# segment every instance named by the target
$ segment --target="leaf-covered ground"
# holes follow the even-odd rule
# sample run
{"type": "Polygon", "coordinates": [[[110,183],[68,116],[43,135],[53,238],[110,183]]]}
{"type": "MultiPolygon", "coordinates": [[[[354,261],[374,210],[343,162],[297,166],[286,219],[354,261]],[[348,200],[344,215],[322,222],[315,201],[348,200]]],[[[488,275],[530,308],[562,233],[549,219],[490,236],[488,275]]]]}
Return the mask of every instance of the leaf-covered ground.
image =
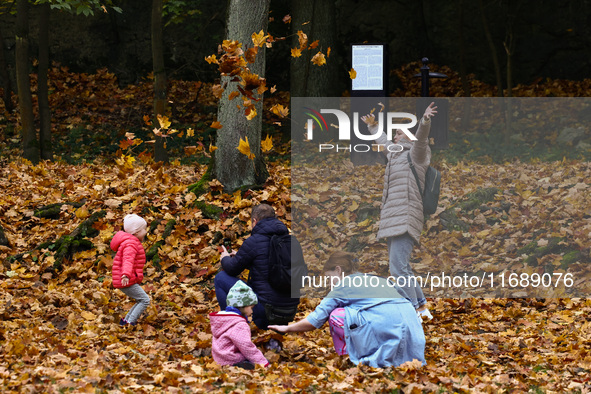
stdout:
{"type": "MultiPolygon", "coordinates": [[[[262,190],[232,195],[224,194],[216,180],[200,199],[224,209],[219,219],[208,219],[193,203],[196,198],[185,188],[198,180],[205,168],[175,165],[164,167],[136,165],[131,168],[98,164],[77,165],[43,163],[35,167],[16,160],[4,163],[1,170],[0,224],[5,230],[10,246],[0,246],[0,299],[0,345],[0,387],[6,392],[300,392],[378,391],[431,392],[588,392],[591,388],[591,302],[587,299],[430,298],[435,320],[425,323],[427,367],[418,368],[412,363],[399,368],[374,369],[350,364],[347,358],[334,354],[328,328],[284,337],[281,353],[262,348],[273,365],[251,371],[216,365],[210,354],[211,337],[207,314],[217,308],[211,279],[218,268],[218,246],[225,242],[237,248],[248,233],[249,205],[263,201],[273,204],[282,220],[290,225],[290,169],[283,164],[271,164],[271,178],[262,190]],[[160,268],[148,262],[144,287],[154,300],[138,327],[123,328],[116,324],[132,304],[110,285],[112,255],[107,244],[121,225],[123,216],[132,211],[143,215],[149,222],[162,221],[147,237],[146,249],[161,239],[167,219],[176,219],[176,224],[159,252],[160,268]],[[107,213],[92,226],[99,232],[90,239],[95,247],[73,254],[58,272],[51,268],[55,262],[53,249],[33,250],[39,245],[68,234],[93,213],[103,210],[107,213]],[[82,206],[63,205],[57,219],[34,217],[37,207],[64,202],[85,202],[82,206]],[[8,257],[25,252],[20,260],[12,261],[8,257]]],[[[444,230],[440,213],[428,221],[423,244],[414,257],[417,262],[427,258],[459,262],[466,259],[521,258],[506,243],[523,246],[533,241],[542,244],[550,233],[564,231],[570,247],[578,247],[583,262],[589,264],[589,162],[555,163],[484,165],[469,163],[447,166],[441,209],[449,208],[478,187],[506,182],[502,195],[512,204],[504,222],[485,221],[499,200],[487,202],[490,212],[471,209],[459,215],[469,226],[465,231],[444,230]]],[[[337,202],[328,193],[322,201],[327,213],[344,215],[355,224],[358,212],[346,201],[337,202]]],[[[305,317],[321,299],[310,296],[302,301],[298,317],[305,317]]],[[[326,236],[326,250],[347,246],[344,238],[326,236]]],[[[253,328],[253,337],[260,347],[273,334],[253,328]]],[[[556,261],[566,253],[561,249],[538,258],[556,261]]],[[[373,233],[376,221],[363,224],[373,233]]],[[[332,192],[320,180],[317,188],[332,192]]],[[[321,261],[311,261],[312,268],[317,268],[321,261]]]]}

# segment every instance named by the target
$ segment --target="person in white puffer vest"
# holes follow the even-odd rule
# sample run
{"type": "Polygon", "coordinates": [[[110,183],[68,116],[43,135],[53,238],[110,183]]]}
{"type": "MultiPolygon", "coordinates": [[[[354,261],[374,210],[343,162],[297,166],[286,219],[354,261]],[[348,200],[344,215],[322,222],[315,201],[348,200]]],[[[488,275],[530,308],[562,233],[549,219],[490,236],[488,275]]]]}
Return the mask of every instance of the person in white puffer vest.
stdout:
{"type": "MultiPolygon", "coordinates": [[[[424,184],[425,173],[430,164],[431,152],[429,145],[429,138],[431,119],[437,112],[437,108],[432,102],[426,109],[421,119],[415,136],[417,140],[412,142],[401,130],[397,131],[392,141],[388,140],[384,132],[376,139],[376,143],[385,146],[382,152],[387,158],[379,226],[377,238],[386,238],[388,245],[390,274],[397,277],[410,278],[414,276],[410,263],[410,258],[414,244],[419,244],[424,221],[422,199],[417,183],[409,164],[407,155],[409,151],[421,184],[424,184]],[[388,148],[393,145],[397,147],[388,148]]],[[[432,316],[428,309],[426,299],[420,286],[416,281],[407,280],[407,285],[400,287],[422,318],[432,319],[432,316]]],[[[372,113],[361,118],[368,126],[370,133],[376,134],[378,125],[372,113]]]]}

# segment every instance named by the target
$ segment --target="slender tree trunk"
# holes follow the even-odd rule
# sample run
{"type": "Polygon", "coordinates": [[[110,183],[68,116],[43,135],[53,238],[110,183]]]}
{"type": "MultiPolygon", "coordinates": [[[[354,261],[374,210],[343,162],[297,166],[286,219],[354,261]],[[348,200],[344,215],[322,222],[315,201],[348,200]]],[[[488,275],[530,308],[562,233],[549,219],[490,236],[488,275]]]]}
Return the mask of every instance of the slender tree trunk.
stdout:
{"type": "MultiPolygon", "coordinates": [[[[215,176],[224,186],[228,190],[232,191],[243,186],[265,183],[268,173],[261,155],[262,109],[263,100],[261,94],[255,105],[257,115],[251,120],[246,119],[243,108],[238,109],[236,99],[230,101],[228,97],[230,93],[236,90],[237,82],[231,81],[232,77],[222,77],[222,86],[226,86],[218,108],[218,121],[222,124],[222,128],[218,130],[216,139],[215,164],[215,176]],[[255,156],[254,161],[238,151],[239,141],[248,139],[250,150],[255,156]]],[[[227,39],[242,42],[244,52],[253,45],[251,35],[262,30],[266,33],[270,0],[230,0],[228,9],[227,30],[227,39]]],[[[265,45],[258,49],[255,63],[249,63],[250,71],[264,78],[265,68],[265,45]]]]}
{"type": "Polygon", "coordinates": [[[466,67],[466,46],[464,32],[464,0],[459,0],[459,19],[458,34],[460,70],[460,74],[463,90],[464,101],[461,127],[464,132],[470,131],[471,115],[471,101],[469,98],[471,95],[470,83],[468,79],[466,67]]]}
{"type": "Polygon", "coordinates": [[[53,160],[51,128],[51,114],[49,105],[48,88],[49,52],[49,33],[50,3],[40,4],[41,10],[39,25],[39,54],[38,77],[38,96],[40,120],[40,130],[39,135],[40,145],[40,155],[43,160],[53,160]]]}
{"type": "Polygon", "coordinates": [[[2,86],[3,90],[3,99],[5,107],[8,112],[12,112],[14,108],[11,97],[12,89],[9,72],[8,71],[8,66],[5,55],[4,50],[4,40],[0,30],[0,46],[1,44],[0,53],[0,78],[3,84],[2,86]]]}
{"type": "Polygon", "coordinates": [[[34,123],[29,71],[29,43],[28,0],[17,0],[16,40],[16,68],[19,105],[21,118],[23,153],[23,157],[29,160],[35,164],[39,162],[39,148],[34,123]]]}
{"type": "MultiPolygon", "coordinates": [[[[163,44],[162,12],[163,8],[163,0],[153,0],[152,7],[151,33],[154,82],[154,124],[158,124],[157,115],[165,116],[166,112],[166,101],[167,97],[166,74],[164,65],[163,44]]],[[[156,136],[156,142],[154,148],[154,158],[156,162],[168,162],[168,153],[166,147],[165,138],[156,136]]]]}
{"type": "Polygon", "coordinates": [[[498,97],[503,97],[503,87],[500,66],[496,49],[492,36],[490,32],[486,18],[484,7],[483,0],[479,0],[479,4],[482,22],[486,38],[490,49],[494,67],[497,85],[497,89],[498,97]]]}

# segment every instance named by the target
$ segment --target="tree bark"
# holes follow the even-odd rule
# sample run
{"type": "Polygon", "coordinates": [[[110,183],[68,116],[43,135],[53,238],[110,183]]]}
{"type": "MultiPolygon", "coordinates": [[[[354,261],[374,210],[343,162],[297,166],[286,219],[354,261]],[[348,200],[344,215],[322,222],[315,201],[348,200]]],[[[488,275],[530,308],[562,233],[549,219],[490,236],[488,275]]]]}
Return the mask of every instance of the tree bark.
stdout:
{"type": "Polygon", "coordinates": [[[8,67],[4,51],[4,41],[0,28],[0,46],[1,44],[0,53],[0,79],[2,80],[3,96],[4,105],[8,113],[12,112],[14,108],[11,97],[12,89],[8,67]]]}
{"type": "MultiPolygon", "coordinates": [[[[230,93],[236,90],[238,82],[231,81],[231,77],[225,76],[221,79],[222,86],[226,86],[218,107],[218,121],[224,126],[217,131],[214,172],[216,178],[224,185],[225,189],[232,191],[246,185],[252,185],[264,183],[268,177],[268,173],[261,155],[261,146],[263,95],[258,95],[258,100],[255,104],[256,116],[251,120],[246,119],[243,108],[237,108],[236,98],[231,102],[228,97],[230,93]],[[251,151],[256,157],[252,160],[237,150],[239,140],[247,138],[251,151]]],[[[227,39],[242,42],[244,51],[253,46],[251,35],[267,28],[270,0],[230,0],[228,9],[227,30],[227,39]]],[[[259,47],[255,62],[248,64],[251,72],[264,78],[265,72],[265,46],[259,47]]]]}
{"type": "MultiPolygon", "coordinates": [[[[290,72],[290,89],[291,97],[333,97],[338,96],[340,91],[337,81],[338,69],[338,62],[327,59],[327,63],[322,66],[317,66],[311,63],[311,59],[320,49],[326,56],[328,47],[332,48],[330,57],[334,58],[338,55],[335,51],[336,41],[335,0],[291,0],[293,34],[300,30],[308,36],[309,44],[319,39],[319,45],[317,49],[308,49],[302,52],[302,57],[291,57],[290,72]]],[[[298,36],[294,35],[292,47],[298,47],[298,36]]]]}
{"type": "MultiPolygon", "coordinates": [[[[154,124],[158,125],[157,115],[165,116],[166,112],[166,100],[167,96],[166,73],[164,64],[163,31],[162,22],[163,0],[153,0],[152,7],[151,32],[152,50],[154,81],[154,124]]],[[[156,136],[156,142],[154,148],[154,160],[157,162],[168,162],[169,158],[164,137],[156,136]]]]}
{"type": "Polygon", "coordinates": [[[29,43],[28,0],[17,0],[16,39],[16,68],[20,115],[21,115],[23,158],[27,159],[36,164],[39,162],[39,149],[34,122],[29,72],[29,43]]]}
{"type": "Polygon", "coordinates": [[[40,121],[39,143],[41,160],[53,160],[51,128],[51,114],[49,105],[48,80],[49,58],[49,33],[50,3],[40,4],[41,9],[39,25],[39,53],[38,76],[38,97],[40,121]]]}

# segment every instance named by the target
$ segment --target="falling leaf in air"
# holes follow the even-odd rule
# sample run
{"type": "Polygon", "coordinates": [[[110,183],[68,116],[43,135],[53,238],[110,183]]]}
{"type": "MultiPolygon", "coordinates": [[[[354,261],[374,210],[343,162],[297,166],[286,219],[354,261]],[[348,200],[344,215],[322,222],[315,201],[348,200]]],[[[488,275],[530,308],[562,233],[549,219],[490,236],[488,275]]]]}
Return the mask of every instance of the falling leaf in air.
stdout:
{"type": "Polygon", "coordinates": [[[217,121],[216,121],[212,122],[212,123],[210,127],[216,129],[221,129],[223,127],[221,123],[217,121]]]}
{"type": "Polygon", "coordinates": [[[263,140],[261,142],[261,148],[263,152],[267,152],[271,150],[273,147],[273,143],[272,139],[270,135],[266,135],[268,136],[263,140]]]}
{"type": "Polygon", "coordinates": [[[246,135],[244,140],[241,138],[239,142],[239,146],[237,148],[240,152],[252,160],[255,158],[255,155],[251,152],[248,140],[248,136],[247,138],[246,135]]]}
{"type": "Polygon", "coordinates": [[[311,62],[316,65],[319,66],[326,64],[326,60],[325,56],[322,52],[318,52],[317,54],[312,57],[311,62]]]}
{"type": "Polygon", "coordinates": [[[270,109],[274,114],[282,118],[284,118],[288,115],[289,111],[289,107],[285,107],[281,104],[274,104],[270,109]]]}
{"type": "Polygon", "coordinates": [[[351,70],[349,72],[349,76],[351,80],[354,80],[356,78],[357,74],[357,72],[353,69],[355,68],[351,68],[351,70]]]}

